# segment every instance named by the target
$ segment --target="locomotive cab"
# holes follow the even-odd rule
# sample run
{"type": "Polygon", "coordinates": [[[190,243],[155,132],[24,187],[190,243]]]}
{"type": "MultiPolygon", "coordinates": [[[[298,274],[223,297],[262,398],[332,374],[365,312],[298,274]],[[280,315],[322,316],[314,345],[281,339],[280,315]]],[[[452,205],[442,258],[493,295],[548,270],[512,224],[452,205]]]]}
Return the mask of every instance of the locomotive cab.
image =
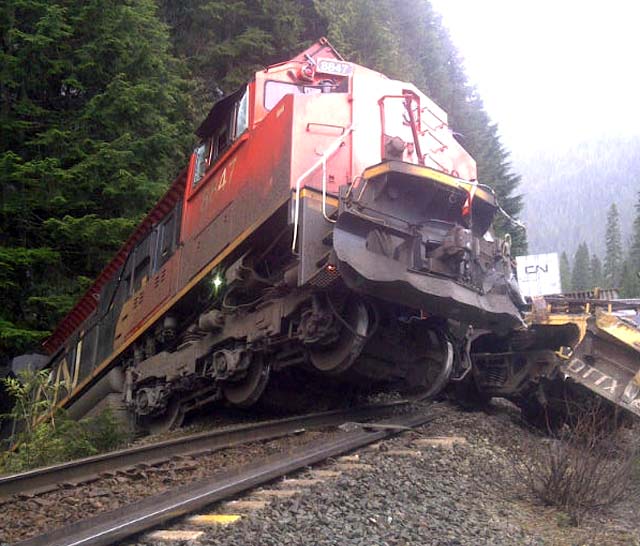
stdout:
{"type": "Polygon", "coordinates": [[[250,96],[249,87],[246,86],[217,102],[210,111],[207,117],[195,132],[202,139],[192,154],[189,170],[188,179],[190,183],[191,192],[195,191],[198,185],[210,168],[215,165],[218,160],[240,137],[249,128],[249,116],[250,96]]]}

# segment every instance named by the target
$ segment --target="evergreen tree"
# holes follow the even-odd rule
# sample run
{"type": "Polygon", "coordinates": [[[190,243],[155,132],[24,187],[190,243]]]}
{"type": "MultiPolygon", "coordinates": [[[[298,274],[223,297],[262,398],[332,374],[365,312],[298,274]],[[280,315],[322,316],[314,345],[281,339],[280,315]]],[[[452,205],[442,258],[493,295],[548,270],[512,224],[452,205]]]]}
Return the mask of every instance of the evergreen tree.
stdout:
{"type": "Polygon", "coordinates": [[[623,298],[636,298],[640,297],[640,277],[633,267],[631,258],[630,257],[624,261],[621,268],[620,295],[623,298]]]}
{"type": "Polygon", "coordinates": [[[625,261],[622,277],[622,296],[628,298],[640,298],[640,192],[635,206],[636,216],[633,223],[630,248],[628,257],[625,261]]]}
{"type": "Polygon", "coordinates": [[[604,263],[604,277],[608,288],[616,288],[620,282],[623,257],[618,211],[615,202],[608,209],[606,231],[606,253],[604,263]]]}
{"type": "Polygon", "coordinates": [[[571,268],[566,252],[563,251],[561,255],[559,265],[561,282],[562,293],[571,292],[572,288],[571,279],[571,268]]]}
{"type": "Polygon", "coordinates": [[[636,216],[633,223],[631,239],[631,243],[629,251],[629,264],[634,273],[640,274],[640,191],[638,194],[638,200],[635,206],[636,216]]]}
{"type": "Polygon", "coordinates": [[[578,248],[575,255],[572,276],[572,290],[577,291],[584,291],[593,288],[590,276],[590,263],[588,246],[583,242],[578,248]]]}
{"type": "Polygon", "coordinates": [[[397,26],[396,15],[392,1],[360,0],[314,0],[314,6],[319,15],[326,21],[328,38],[346,59],[380,71],[391,77],[407,79],[409,60],[400,43],[400,34],[393,31],[397,26]]]}
{"type": "Polygon", "coordinates": [[[593,288],[602,287],[604,278],[603,279],[602,265],[599,257],[594,253],[591,258],[590,267],[590,276],[591,284],[593,288]]]}
{"type": "Polygon", "coordinates": [[[152,0],[125,1],[77,0],[6,0],[0,8],[0,82],[0,175],[2,182],[2,201],[0,209],[0,354],[16,353],[43,336],[68,309],[163,191],[184,160],[189,137],[189,90],[169,49],[170,43],[152,0]]]}
{"type": "Polygon", "coordinates": [[[314,9],[312,0],[262,0],[258,2],[247,0],[235,0],[227,2],[219,0],[158,0],[160,14],[171,30],[175,55],[184,58],[196,87],[193,97],[197,114],[203,116],[215,100],[233,91],[248,80],[254,72],[270,64],[281,61],[298,52],[310,41],[326,33],[323,22],[314,9]]]}

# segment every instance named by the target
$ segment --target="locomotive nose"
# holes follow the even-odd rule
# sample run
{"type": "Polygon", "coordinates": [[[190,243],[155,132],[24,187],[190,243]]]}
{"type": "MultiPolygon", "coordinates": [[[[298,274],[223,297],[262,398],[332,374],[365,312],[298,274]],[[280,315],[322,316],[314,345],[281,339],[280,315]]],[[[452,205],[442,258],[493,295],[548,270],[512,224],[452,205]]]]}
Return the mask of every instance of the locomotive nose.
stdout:
{"type": "Polygon", "coordinates": [[[511,298],[509,289],[510,269],[500,251],[499,243],[485,236],[496,208],[490,193],[476,195],[469,214],[465,215],[464,210],[469,198],[464,182],[423,167],[391,161],[367,170],[361,183],[341,198],[340,211],[333,235],[334,249],[342,277],[352,289],[383,299],[418,309],[428,309],[430,313],[496,331],[504,331],[521,324],[520,313],[511,298]]]}

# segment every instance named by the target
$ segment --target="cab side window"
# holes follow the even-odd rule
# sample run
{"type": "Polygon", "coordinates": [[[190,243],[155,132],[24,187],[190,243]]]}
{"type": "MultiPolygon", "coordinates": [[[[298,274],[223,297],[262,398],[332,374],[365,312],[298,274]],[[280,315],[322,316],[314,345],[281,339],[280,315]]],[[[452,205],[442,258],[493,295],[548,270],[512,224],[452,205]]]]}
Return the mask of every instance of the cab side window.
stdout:
{"type": "Polygon", "coordinates": [[[160,269],[168,260],[172,254],[174,249],[175,234],[176,228],[176,215],[173,211],[158,227],[158,237],[156,265],[156,270],[160,269]]]}
{"type": "Polygon", "coordinates": [[[249,91],[246,87],[242,96],[234,93],[235,99],[231,96],[221,100],[214,106],[213,113],[218,107],[216,122],[212,127],[208,128],[208,135],[195,150],[195,165],[192,188],[197,187],[207,171],[215,162],[248,127],[249,119],[249,91]]]}
{"type": "Polygon", "coordinates": [[[321,88],[317,86],[306,85],[275,81],[269,81],[265,82],[264,103],[265,110],[272,110],[281,99],[285,96],[291,94],[297,95],[302,94],[317,94],[322,92],[321,88]]]}
{"type": "Polygon", "coordinates": [[[198,146],[195,151],[196,158],[195,161],[195,166],[193,184],[194,189],[203,177],[208,166],[210,155],[211,157],[211,140],[209,139],[198,146]]]}
{"type": "Polygon", "coordinates": [[[248,127],[248,108],[249,96],[248,89],[246,89],[242,97],[236,106],[235,122],[234,139],[238,138],[248,127]]]}

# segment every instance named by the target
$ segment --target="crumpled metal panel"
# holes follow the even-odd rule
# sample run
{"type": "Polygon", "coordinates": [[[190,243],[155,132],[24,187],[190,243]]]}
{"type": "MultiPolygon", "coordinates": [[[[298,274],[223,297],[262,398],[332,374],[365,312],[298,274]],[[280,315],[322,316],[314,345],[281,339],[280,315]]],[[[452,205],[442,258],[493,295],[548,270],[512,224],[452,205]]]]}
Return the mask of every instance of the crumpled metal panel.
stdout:
{"type": "Polygon", "coordinates": [[[502,334],[524,326],[517,304],[521,298],[511,270],[507,249],[500,249],[499,243],[485,236],[495,210],[490,193],[476,197],[473,221],[463,214],[464,203],[468,200],[467,188],[455,179],[422,167],[392,161],[367,169],[361,183],[341,196],[338,220],[333,231],[333,242],[339,272],[349,287],[356,291],[444,318],[502,334]]]}
{"type": "Polygon", "coordinates": [[[450,279],[413,271],[407,268],[405,264],[381,254],[370,252],[366,245],[366,238],[356,232],[343,229],[339,219],[333,234],[334,249],[338,259],[339,271],[348,286],[356,291],[416,309],[420,309],[430,314],[470,324],[475,327],[502,333],[522,325],[521,315],[508,294],[507,281],[503,278],[495,289],[484,294],[456,283],[450,279]]]}
{"type": "Polygon", "coordinates": [[[640,417],[640,329],[634,326],[633,323],[615,314],[597,310],[596,315],[589,319],[586,333],[574,350],[570,358],[562,363],[560,368],[567,376],[599,395],[640,417]]]}

